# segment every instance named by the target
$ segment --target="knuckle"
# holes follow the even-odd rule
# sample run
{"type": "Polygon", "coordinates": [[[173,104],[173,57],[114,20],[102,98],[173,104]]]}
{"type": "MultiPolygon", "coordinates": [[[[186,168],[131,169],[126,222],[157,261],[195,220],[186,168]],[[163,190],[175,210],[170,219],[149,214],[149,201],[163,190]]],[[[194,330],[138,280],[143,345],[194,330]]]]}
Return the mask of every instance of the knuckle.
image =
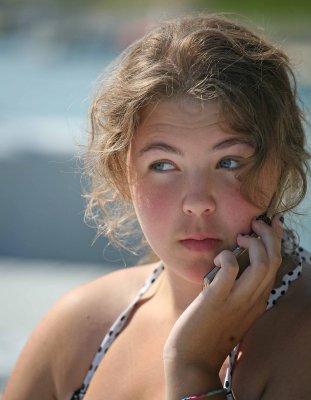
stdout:
{"type": "Polygon", "coordinates": [[[274,230],[274,235],[277,241],[281,241],[283,237],[284,233],[284,229],[280,226],[277,226],[274,230]]]}
{"type": "Polygon", "coordinates": [[[250,247],[255,247],[259,246],[263,247],[263,243],[261,238],[259,237],[251,237],[250,240],[250,247]]]}
{"type": "Polygon", "coordinates": [[[235,257],[232,252],[233,251],[227,250],[223,250],[219,255],[220,262],[224,265],[227,266],[233,266],[237,265],[237,262],[235,257]]]}
{"type": "Polygon", "coordinates": [[[226,249],[222,251],[223,255],[229,258],[233,255],[232,251],[226,249]]]}
{"type": "Polygon", "coordinates": [[[279,225],[278,225],[276,229],[276,232],[278,236],[283,237],[284,231],[284,227],[279,225]]]}
{"type": "Polygon", "coordinates": [[[266,298],[265,298],[260,301],[260,302],[257,306],[257,318],[259,317],[265,312],[266,308],[266,302],[267,302],[266,298]]]}
{"type": "Polygon", "coordinates": [[[273,265],[276,265],[274,266],[279,267],[281,265],[282,261],[282,256],[279,254],[275,255],[275,256],[273,260],[273,265]]]}
{"type": "Polygon", "coordinates": [[[269,269],[269,263],[264,261],[265,260],[260,260],[259,262],[258,260],[258,265],[257,267],[265,271],[268,271],[269,269]]]}

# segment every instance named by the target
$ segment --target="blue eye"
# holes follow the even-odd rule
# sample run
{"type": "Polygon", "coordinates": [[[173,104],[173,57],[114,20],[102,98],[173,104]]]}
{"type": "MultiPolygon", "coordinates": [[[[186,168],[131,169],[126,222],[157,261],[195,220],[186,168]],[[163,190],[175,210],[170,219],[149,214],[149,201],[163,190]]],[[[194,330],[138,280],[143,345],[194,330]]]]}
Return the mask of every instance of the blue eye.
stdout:
{"type": "Polygon", "coordinates": [[[169,171],[174,170],[177,168],[172,164],[168,162],[161,161],[159,162],[153,163],[150,167],[150,169],[161,172],[169,171]]]}
{"type": "Polygon", "coordinates": [[[220,168],[229,169],[233,170],[239,168],[240,165],[238,161],[230,158],[227,158],[222,160],[218,163],[218,167],[220,168]]]}

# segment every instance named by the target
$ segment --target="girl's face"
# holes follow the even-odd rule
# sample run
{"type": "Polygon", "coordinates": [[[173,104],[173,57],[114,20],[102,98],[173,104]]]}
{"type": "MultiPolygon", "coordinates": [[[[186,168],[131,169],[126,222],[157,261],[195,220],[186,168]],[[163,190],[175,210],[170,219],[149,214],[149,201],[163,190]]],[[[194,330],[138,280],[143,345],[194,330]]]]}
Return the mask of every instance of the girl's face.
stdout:
{"type": "MultiPolygon", "coordinates": [[[[203,276],[211,270],[214,258],[222,249],[234,249],[238,233],[249,233],[252,219],[265,211],[250,203],[241,193],[240,188],[241,184],[236,175],[240,170],[240,162],[253,154],[253,149],[241,135],[230,133],[221,129],[218,122],[220,118],[218,104],[213,102],[202,104],[189,99],[183,98],[160,102],[157,106],[147,107],[141,115],[141,121],[130,147],[127,160],[131,195],[137,216],[145,236],[153,250],[163,262],[168,270],[192,282],[201,284],[203,276]]],[[[263,189],[269,197],[273,195],[276,179],[269,179],[263,189]]]]}

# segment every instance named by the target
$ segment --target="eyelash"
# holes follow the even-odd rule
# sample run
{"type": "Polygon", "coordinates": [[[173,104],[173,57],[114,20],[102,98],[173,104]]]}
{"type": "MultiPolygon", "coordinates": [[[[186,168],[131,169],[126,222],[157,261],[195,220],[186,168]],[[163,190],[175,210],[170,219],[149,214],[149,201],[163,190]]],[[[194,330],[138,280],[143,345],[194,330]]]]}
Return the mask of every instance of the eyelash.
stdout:
{"type": "Polygon", "coordinates": [[[164,160],[162,161],[158,161],[151,164],[149,168],[154,171],[157,172],[164,172],[176,170],[178,168],[173,163],[169,161],[164,160]],[[169,165],[174,168],[164,169],[157,169],[157,166],[162,165],[164,165],[165,164],[169,165]]]}
{"type": "MultiPolygon", "coordinates": [[[[165,160],[161,160],[155,162],[150,165],[150,170],[157,172],[164,173],[169,171],[173,171],[177,169],[176,165],[170,161],[165,160]],[[158,169],[157,167],[161,166],[159,165],[168,165],[173,168],[163,169],[158,169]]],[[[241,166],[239,160],[232,158],[228,157],[221,160],[217,163],[217,168],[220,169],[228,169],[226,170],[233,171],[239,169],[241,166]],[[221,164],[222,163],[227,161],[233,162],[237,163],[237,166],[233,167],[222,167],[221,164]]]]}
{"type": "Polygon", "coordinates": [[[228,157],[223,159],[218,162],[217,167],[220,168],[231,170],[236,170],[241,167],[239,160],[238,160],[234,158],[228,157]],[[221,163],[225,161],[232,161],[238,164],[236,165],[238,166],[231,168],[225,168],[220,166],[221,163]]]}

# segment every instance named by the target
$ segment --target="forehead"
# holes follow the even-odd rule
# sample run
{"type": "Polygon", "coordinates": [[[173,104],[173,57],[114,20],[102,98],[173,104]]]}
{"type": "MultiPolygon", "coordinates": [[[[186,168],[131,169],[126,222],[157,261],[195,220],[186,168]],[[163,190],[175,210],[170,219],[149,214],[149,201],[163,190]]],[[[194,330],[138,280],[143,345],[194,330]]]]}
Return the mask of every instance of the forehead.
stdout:
{"type": "Polygon", "coordinates": [[[140,154],[145,154],[147,149],[166,149],[173,144],[175,149],[174,152],[180,154],[185,154],[192,149],[197,152],[205,151],[208,149],[224,149],[237,144],[253,148],[252,144],[248,137],[237,133],[225,127],[220,108],[217,102],[201,102],[186,98],[180,98],[176,99],[166,100],[145,107],[141,115],[141,121],[137,128],[129,149],[140,154]]]}
{"type": "Polygon", "coordinates": [[[216,101],[206,102],[200,102],[197,100],[186,97],[178,97],[173,99],[158,101],[160,102],[144,107],[140,114],[140,127],[153,127],[160,128],[166,125],[170,126],[171,125],[181,126],[185,129],[189,124],[189,128],[193,127],[193,124],[198,127],[202,127],[212,125],[218,125],[222,122],[224,122],[220,112],[220,106],[216,101]]]}
{"type": "Polygon", "coordinates": [[[178,140],[185,138],[192,141],[196,141],[207,140],[207,138],[212,136],[213,140],[217,140],[222,136],[228,135],[243,138],[243,142],[249,142],[249,138],[234,131],[228,127],[223,116],[222,110],[218,102],[214,101],[200,101],[187,97],[180,97],[159,101],[155,104],[150,104],[143,109],[140,115],[140,120],[135,132],[133,139],[133,144],[148,141],[154,138],[164,138],[178,140]]]}
{"type": "Polygon", "coordinates": [[[142,109],[139,118],[139,122],[134,134],[133,141],[144,141],[153,136],[159,135],[164,136],[180,136],[183,134],[200,140],[208,133],[209,135],[213,134],[215,140],[218,140],[216,136],[222,136],[227,135],[236,137],[246,144],[256,147],[256,141],[253,133],[245,130],[235,130],[231,125],[232,116],[228,108],[224,109],[221,101],[212,100],[210,101],[200,101],[188,96],[177,96],[170,99],[165,99],[146,106],[142,109]]]}

